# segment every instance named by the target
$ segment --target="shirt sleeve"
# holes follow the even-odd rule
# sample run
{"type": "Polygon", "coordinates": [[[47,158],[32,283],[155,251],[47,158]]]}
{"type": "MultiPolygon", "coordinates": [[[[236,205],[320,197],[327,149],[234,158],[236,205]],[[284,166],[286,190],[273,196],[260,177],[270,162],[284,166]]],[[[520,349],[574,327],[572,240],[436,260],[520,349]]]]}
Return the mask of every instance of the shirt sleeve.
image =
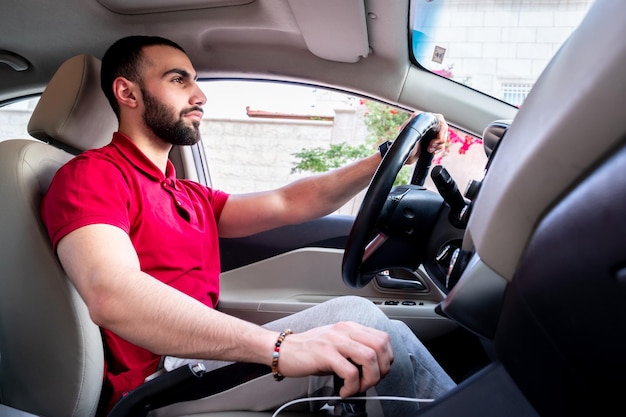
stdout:
{"type": "Polygon", "coordinates": [[[214,214],[216,223],[219,223],[219,219],[221,215],[224,206],[230,195],[230,194],[226,193],[222,191],[209,188],[208,191],[208,197],[212,204],[214,214]]]}
{"type": "Polygon", "coordinates": [[[106,224],[116,226],[129,233],[130,229],[129,209],[130,203],[130,188],[121,171],[110,161],[103,159],[78,156],[62,167],[55,176],[42,202],[41,211],[42,219],[47,229],[54,251],[61,239],[73,231],[85,226],[95,224],[106,224]]]}

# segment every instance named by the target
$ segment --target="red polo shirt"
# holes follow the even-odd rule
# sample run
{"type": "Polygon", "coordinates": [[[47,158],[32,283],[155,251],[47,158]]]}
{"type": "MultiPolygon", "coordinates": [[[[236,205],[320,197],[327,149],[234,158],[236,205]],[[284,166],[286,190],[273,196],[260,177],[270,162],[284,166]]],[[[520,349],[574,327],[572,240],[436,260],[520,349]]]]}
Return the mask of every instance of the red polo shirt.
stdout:
{"type": "MultiPolygon", "coordinates": [[[[81,227],[92,224],[109,224],[120,228],[128,234],[138,255],[142,271],[214,308],[218,300],[220,268],[217,223],[228,194],[208,188],[192,181],[176,179],[174,167],[168,160],[166,176],[124,135],[115,132],[112,142],[103,148],[87,151],[71,160],[57,172],[43,201],[41,213],[54,248],[63,237],[81,227]]],[[[116,401],[124,393],[140,385],[146,377],[156,370],[160,357],[123,339],[110,331],[102,329],[108,350],[105,386],[112,391],[112,400],[116,401]]]]}

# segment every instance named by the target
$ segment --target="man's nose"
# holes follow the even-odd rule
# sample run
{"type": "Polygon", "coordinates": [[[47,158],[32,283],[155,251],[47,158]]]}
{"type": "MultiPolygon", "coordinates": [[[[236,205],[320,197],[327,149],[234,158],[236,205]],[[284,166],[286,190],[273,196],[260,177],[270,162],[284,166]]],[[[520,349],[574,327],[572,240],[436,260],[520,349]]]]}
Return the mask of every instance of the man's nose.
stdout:
{"type": "Polygon", "coordinates": [[[194,94],[190,100],[190,103],[194,105],[202,106],[206,103],[207,99],[207,98],[197,83],[195,83],[195,87],[194,94]]]}

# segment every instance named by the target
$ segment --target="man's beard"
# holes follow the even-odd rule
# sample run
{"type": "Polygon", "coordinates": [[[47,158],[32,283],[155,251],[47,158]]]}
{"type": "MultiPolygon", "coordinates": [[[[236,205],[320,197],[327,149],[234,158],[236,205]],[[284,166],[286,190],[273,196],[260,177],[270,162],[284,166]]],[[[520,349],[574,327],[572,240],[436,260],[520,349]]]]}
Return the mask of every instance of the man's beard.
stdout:
{"type": "Polygon", "coordinates": [[[142,89],[143,98],[145,109],[143,115],[144,122],[153,132],[157,136],[163,140],[173,145],[194,145],[200,140],[199,123],[193,120],[192,126],[186,125],[183,118],[187,112],[202,110],[198,107],[194,107],[181,111],[177,120],[173,115],[175,112],[146,91],[142,89]]]}

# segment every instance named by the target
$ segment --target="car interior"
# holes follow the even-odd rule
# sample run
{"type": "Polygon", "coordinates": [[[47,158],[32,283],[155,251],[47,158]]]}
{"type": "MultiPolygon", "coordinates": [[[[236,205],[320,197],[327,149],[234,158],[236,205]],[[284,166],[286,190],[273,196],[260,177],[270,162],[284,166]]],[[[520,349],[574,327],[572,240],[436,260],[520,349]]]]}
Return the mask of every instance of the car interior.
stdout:
{"type": "MultiPolygon", "coordinates": [[[[239,78],[305,83],[354,92],[412,109],[444,114],[449,123],[481,136],[488,159],[484,174],[464,194],[442,166],[433,166],[424,151],[409,185],[393,187],[393,180],[415,143],[425,144],[432,133],[434,119],[426,112],[400,132],[371,182],[357,216],[336,215],[243,238],[221,240],[221,311],[260,324],[288,315],[340,295],[358,295],[369,299],[391,318],[403,320],[421,338],[459,385],[444,397],[421,407],[419,416],[553,416],[622,415],[626,368],[626,254],[622,246],[626,229],[621,203],[626,197],[626,71],[626,4],[615,0],[595,0],[589,12],[545,68],[520,109],[427,71],[408,59],[406,20],[411,10],[411,1],[364,0],[203,0],[168,1],[64,0],[55,4],[32,0],[2,4],[0,59],[0,105],[24,96],[42,95],[27,125],[29,135],[0,141],[0,347],[0,416],[23,417],[99,416],[105,352],[99,330],[53,252],[39,213],[40,203],[57,169],[80,152],[107,144],[118,123],[99,86],[100,58],[108,45],[121,36],[139,32],[172,38],[184,46],[202,79],[239,78]],[[38,31],[51,38],[49,54],[40,50],[38,31]],[[437,192],[423,188],[425,174],[437,184],[437,192]],[[6,32],[21,40],[4,42],[6,32]]],[[[177,406],[223,391],[270,372],[266,366],[238,363],[209,373],[193,364],[156,377],[122,399],[108,416],[185,415],[177,406]]],[[[171,157],[179,176],[211,184],[198,159],[205,158],[202,146],[174,148],[171,157]]],[[[193,414],[216,417],[272,416],[274,411],[227,410],[193,414]]],[[[308,415],[288,409],[278,416],[308,415]]],[[[344,415],[368,415],[343,409],[344,415]]]]}

